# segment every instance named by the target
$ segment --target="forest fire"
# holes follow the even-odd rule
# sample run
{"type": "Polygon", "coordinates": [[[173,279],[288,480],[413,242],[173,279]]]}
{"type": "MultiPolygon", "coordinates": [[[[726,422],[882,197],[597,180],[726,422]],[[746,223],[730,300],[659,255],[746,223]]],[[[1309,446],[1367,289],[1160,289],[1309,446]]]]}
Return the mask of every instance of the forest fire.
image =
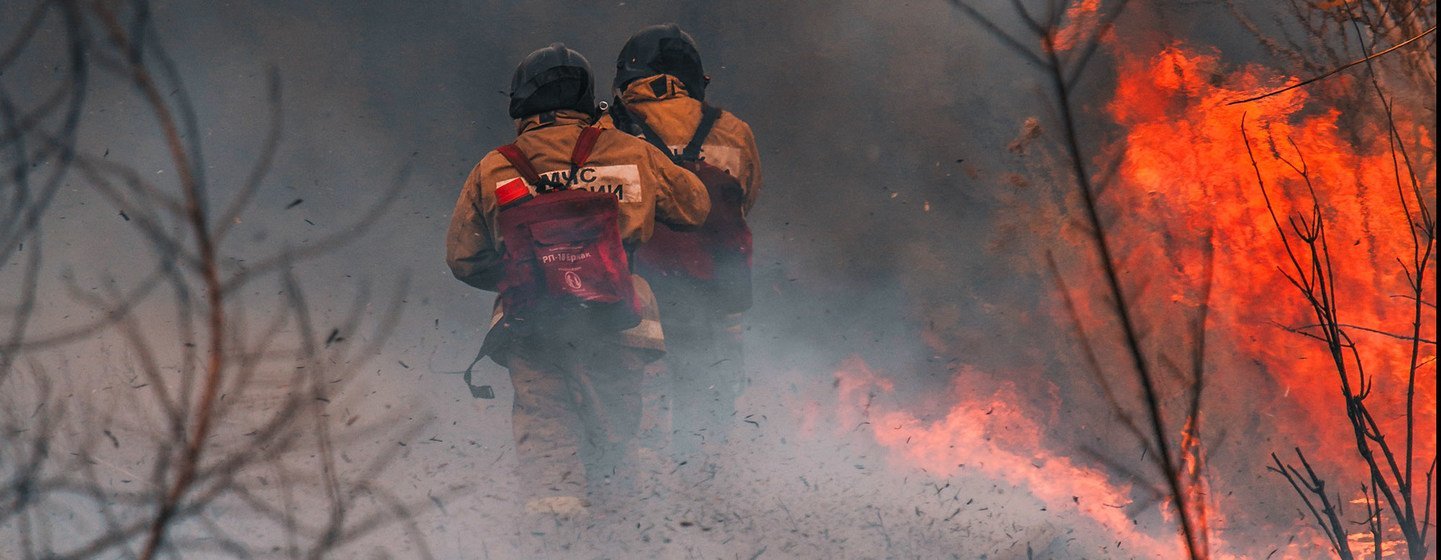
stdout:
{"type": "Polygon", "coordinates": [[[199,2],[24,0],[0,3],[0,416],[0,559],[129,557],[672,558],[1434,559],[1436,554],[1435,0],[1128,2],[1124,0],[831,2],[822,10],[796,2],[199,2]],[[711,252],[692,246],[680,260],[729,261],[731,275],[636,270],[653,289],[627,290],[626,254],[661,247],[653,233],[699,226],[711,252]],[[597,206],[547,218],[525,188],[502,210],[492,188],[545,172],[597,206]],[[612,266],[532,274],[526,256],[583,246],[614,248],[612,266]],[[595,302],[634,299],[618,323],[595,302]]]}
{"type": "MultiPolygon", "coordinates": [[[[1183,470],[1203,473],[1193,494],[1217,489],[1217,496],[1196,496],[1210,511],[1197,520],[1209,537],[1213,557],[1250,557],[1253,551],[1227,549],[1227,512],[1249,510],[1297,511],[1302,503],[1255,504],[1225,491],[1230,475],[1210,475],[1201,459],[1211,455],[1209,433],[1261,424],[1244,455],[1305,450],[1318,472],[1362,520],[1369,506],[1364,491],[1372,485],[1366,462],[1359,458],[1341,390],[1341,374],[1353,385],[1365,385],[1376,428],[1398,451],[1413,429],[1417,434],[1409,456],[1397,454],[1395,471],[1425,474],[1435,455],[1434,291],[1408,298],[1408,264],[1427,244],[1413,245],[1420,219],[1416,201],[1435,206],[1435,143],[1421,117],[1394,105],[1397,134],[1413,151],[1397,157],[1383,120],[1361,118],[1301,87],[1247,103],[1231,104],[1294,82],[1257,67],[1227,68],[1217,53],[1174,42],[1155,52],[1106,41],[1117,62],[1114,93],[1103,114],[1122,132],[1117,169],[1101,193],[1100,205],[1112,209],[1105,234],[1116,245],[1135,314],[1149,318],[1146,347],[1160,361],[1174,360],[1176,317],[1207,313],[1206,393],[1200,434],[1189,420],[1179,435],[1183,470]],[[1331,263],[1328,271],[1338,322],[1349,334],[1344,374],[1327,353],[1316,318],[1299,290],[1278,227],[1289,237],[1314,225],[1324,219],[1331,263]],[[1418,355],[1412,356],[1413,309],[1420,309],[1418,355]],[[1407,381],[1416,363],[1414,400],[1409,415],[1407,381]],[[1209,301],[1202,301],[1198,287],[1210,282],[1209,301]],[[1271,210],[1257,180],[1265,181],[1271,210]]],[[[926,421],[905,410],[868,410],[874,438],[902,462],[947,475],[963,468],[1024,488],[1052,507],[1072,506],[1142,556],[1174,557],[1180,541],[1139,532],[1123,506],[1133,500],[1131,486],[1088,461],[1067,459],[1036,419],[1048,416],[1007,388],[982,397],[961,390],[958,374],[953,403],[944,418],[926,421]]],[[[1093,296],[1105,290],[1093,262],[1073,256],[1061,264],[1070,290],[1081,295],[1075,317],[1084,325],[1110,325],[1113,311],[1093,296]]],[[[870,405],[865,391],[890,391],[890,382],[854,356],[837,371],[843,409],[870,405]]],[[[1268,528],[1297,536],[1282,556],[1318,554],[1330,547],[1307,518],[1293,518],[1295,525],[1268,528]]],[[[1358,523],[1347,536],[1353,551],[1369,555],[1376,545],[1369,527],[1358,523]]],[[[1094,3],[1080,3],[1067,14],[1079,25],[1094,26],[1094,3]]],[[[1344,76],[1314,87],[1372,88],[1364,76],[1344,76]]],[[[1389,554],[1406,546],[1392,526],[1380,546],[1389,554]]],[[[1116,354],[1120,349],[1099,344],[1101,354],[1116,354]]],[[[1282,477],[1264,473],[1284,488],[1282,477]]]]}

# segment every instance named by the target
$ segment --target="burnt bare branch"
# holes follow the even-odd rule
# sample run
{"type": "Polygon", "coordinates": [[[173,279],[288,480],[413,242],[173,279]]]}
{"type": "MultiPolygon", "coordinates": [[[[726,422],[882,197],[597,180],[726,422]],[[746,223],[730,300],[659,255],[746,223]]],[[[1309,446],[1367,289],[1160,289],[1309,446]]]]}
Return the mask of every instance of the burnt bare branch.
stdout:
{"type": "Polygon", "coordinates": [[[312,311],[290,269],[298,260],[320,256],[354,239],[380,217],[405,181],[403,174],[381,199],[348,226],[307,249],[274,248],[258,265],[226,279],[221,240],[250,204],[278,152],[282,131],[278,73],[272,71],[269,93],[270,126],[249,173],[220,214],[208,207],[199,118],[176,65],[165,51],[147,1],[36,0],[14,38],[0,45],[0,71],[49,53],[36,46],[36,36],[64,37],[63,61],[38,61],[58,70],[54,84],[18,96],[10,87],[10,75],[0,72],[0,193],[0,265],[19,262],[17,294],[0,312],[0,508],[0,528],[17,553],[29,558],[155,557],[206,554],[246,557],[269,553],[280,538],[293,556],[330,557],[376,529],[398,523],[428,558],[429,553],[415,524],[403,525],[415,506],[371,482],[393,457],[382,453],[357,473],[343,467],[337,457],[357,440],[393,429],[386,421],[342,430],[325,408],[394,329],[402,302],[398,294],[372,318],[369,291],[362,288],[340,325],[356,339],[319,346],[312,311]],[[64,181],[77,179],[81,192],[117,209],[156,263],[128,285],[98,270],[63,273],[58,288],[99,318],[72,322],[49,332],[35,332],[35,306],[49,280],[41,228],[64,181]],[[149,113],[176,178],[167,183],[134,170],[144,166],[85,152],[76,135],[94,67],[115,74],[149,113]],[[44,365],[43,352],[98,338],[108,341],[91,365],[107,372],[109,380],[90,372],[53,372],[44,365]],[[51,386],[68,378],[104,383],[112,393],[103,410],[91,403],[68,415],[51,386]],[[257,327],[248,323],[254,307],[236,287],[262,279],[279,280],[281,305],[257,327]],[[273,536],[235,531],[216,515],[221,511],[273,523],[280,531],[273,536]],[[52,529],[54,515],[86,517],[85,530],[63,534],[52,529]],[[144,314],[170,312],[175,332],[164,332],[144,314]],[[137,454],[145,459],[137,463],[114,459],[137,454]],[[266,483],[264,472],[276,472],[277,484],[266,483]],[[277,490],[290,505],[276,508],[277,490]],[[270,399],[262,408],[244,400],[270,399]]]}
{"type": "MultiPolygon", "coordinates": [[[[1356,63],[1366,65],[1392,162],[1392,177],[1406,224],[1411,248],[1409,262],[1396,259],[1410,293],[1402,297],[1412,302],[1405,334],[1397,334],[1391,329],[1359,326],[1343,321],[1335,261],[1327,237],[1327,222],[1313,177],[1300,148],[1288,138],[1296,160],[1273,153],[1305,185],[1309,203],[1300,211],[1286,217],[1293,227],[1284,229],[1252,147],[1244,116],[1241,125],[1241,135],[1255,171],[1257,185],[1290,263],[1290,270],[1284,272],[1316,320],[1303,326],[1287,328],[1322,343],[1327,351],[1337,379],[1354,442],[1354,457],[1370,473],[1361,493],[1369,511],[1365,524],[1372,535],[1377,556],[1381,555],[1385,515],[1391,516],[1411,558],[1424,558],[1428,548],[1425,522],[1417,523],[1416,502],[1424,500],[1429,511],[1430,481],[1422,490],[1415,485],[1416,408],[1414,404],[1418,371],[1426,364],[1421,357],[1421,345],[1435,343],[1421,334],[1427,294],[1425,277],[1432,265],[1435,231],[1428,202],[1414,178],[1417,174],[1405,147],[1407,143],[1397,127],[1393,104],[1378,78],[1374,58],[1367,37],[1381,36],[1364,5],[1346,5],[1347,12],[1357,16],[1350,21],[1365,57],[1356,63]],[[1393,443],[1377,418],[1370,398],[1378,388],[1378,376],[1367,372],[1366,362],[1349,330],[1379,334],[1407,343],[1409,356],[1405,378],[1404,441],[1393,443]]],[[[1349,543],[1343,538],[1335,544],[1339,556],[1350,558],[1349,543]]],[[[1308,466],[1309,490],[1321,484],[1321,479],[1308,466]]],[[[1334,518],[1320,524],[1328,534],[1336,531],[1334,518]]]]}
{"type": "MultiPolygon", "coordinates": [[[[1052,3],[1048,12],[1038,19],[1018,2],[1012,6],[1029,35],[1022,39],[1005,31],[974,7],[958,0],[952,3],[992,35],[1027,60],[1040,67],[1050,87],[1051,101],[1061,127],[1061,144],[1068,164],[1067,180],[1074,183],[1083,205],[1085,234],[1095,255],[1105,287],[1102,297],[1120,325],[1116,327],[1128,359],[1127,372],[1142,389],[1138,405],[1142,411],[1138,424],[1112,390],[1106,376],[1115,374],[1100,369],[1085,331],[1079,330],[1086,364],[1097,374],[1104,393],[1117,416],[1148,452],[1149,460],[1163,478],[1166,496],[1179,513],[1176,517],[1188,557],[1197,559],[1209,557],[1199,432],[1201,395],[1204,387],[1204,338],[1206,307],[1203,303],[1192,329],[1191,375],[1185,384],[1188,405],[1181,426],[1172,426],[1168,421],[1155,365],[1142,348],[1147,329],[1118,277],[1119,258],[1111,242],[1099,197],[1103,187],[1086,166],[1088,159],[1078,135],[1079,122],[1073,108],[1076,82],[1085,72],[1101,40],[1125,9],[1126,1],[1118,2],[1102,15],[1096,28],[1088,30],[1078,54],[1063,59],[1058,37],[1064,17],[1059,4],[1052,3]],[[1040,44],[1039,53],[1024,45],[1032,41],[1040,44]]],[[[1073,321],[1079,324],[1068,290],[1061,284],[1062,293],[1073,321]]],[[[1209,263],[1203,291],[1209,299],[1209,263]]]]}

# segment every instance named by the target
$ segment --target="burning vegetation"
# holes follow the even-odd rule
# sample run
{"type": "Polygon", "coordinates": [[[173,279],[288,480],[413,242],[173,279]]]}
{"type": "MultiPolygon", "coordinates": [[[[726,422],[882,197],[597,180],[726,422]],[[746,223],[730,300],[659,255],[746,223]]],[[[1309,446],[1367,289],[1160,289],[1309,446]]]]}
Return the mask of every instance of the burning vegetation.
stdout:
{"type": "MultiPolygon", "coordinates": [[[[1363,57],[1317,78],[1289,77],[1261,65],[1225,63],[1215,49],[1163,37],[1119,37],[1111,24],[1120,8],[1079,1],[1063,12],[1034,17],[1021,10],[1035,36],[1009,35],[980,11],[961,3],[961,8],[1053,78],[1056,153],[1039,146],[1037,120],[1027,120],[1010,152],[1033,151],[1032,173],[1079,190],[1065,195],[1027,228],[1063,240],[1032,262],[1058,280],[1058,320],[1074,325],[1080,340],[1074,367],[1090,369],[1102,386],[1115,423],[1142,445],[1141,465],[1114,457],[1078,462],[1057,451],[1069,438],[1049,434],[1036,419],[1056,417],[1010,387],[976,393],[958,367],[951,408],[940,419],[921,419],[902,409],[870,410],[871,430],[897,459],[948,475],[970,468],[1022,488],[1051,508],[1075,510],[1143,556],[1252,557],[1268,538],[1284,557],[1309,557],[1327,549],[1338,557],[1430,557],[1435,485],[1435,276],[1434,45],[1392,65],[1381,57],[1434,33],[1434,7],[1377,5],[1306,5],[1354,32],[1363,57]],[[1255,517],[1273,505],[1225,489],[1266,470],[1302,512],[1291,522],[1255,517]],[[1085,106],[1074,93],[1094,48],[1115,58],[1114,84],[1104,105],[1085,106]],[[1181,540],[1136,530],[1133,510],[1157,501],[1181,540]],[[1082,146],[1076,136],[1087,125],[1116,131],[1109,144],[1082,146]],[[1206,469],[1216,455],[1249,468],[1219,472],[1206,469]],[[1292,531],[1302,536],[1281,544],[1257,531],[1292,531]]],[[[886,393],[891,383],[856,357],[838,372],[843,400],[857,406],[855,386],[886,393]]]]}

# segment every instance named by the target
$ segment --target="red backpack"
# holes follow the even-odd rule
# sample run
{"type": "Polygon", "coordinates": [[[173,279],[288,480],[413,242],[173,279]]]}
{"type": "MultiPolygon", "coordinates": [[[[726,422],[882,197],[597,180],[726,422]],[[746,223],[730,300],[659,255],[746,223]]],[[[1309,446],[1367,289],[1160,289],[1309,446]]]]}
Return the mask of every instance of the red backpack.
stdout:
{"type": "Polygon", "coordinates": [[[695,174],[706,186],[711,203],[711,210],[705,222],[696,230],[682,231],[656,226],[652,238],[638,248],[635,254],[637,272],[649,281],[662,299],[662,305],[673,303],[677,295],[723,313],[733,313],[748,310],[752,302],[751,266],[752,235],[742,215],[745,199],[744,191],[738,179],[726,171],[705,161],[700,156],[702,145],[721,113],[720,109],[703,104],[701,120],[690,142],[680,153],[673,153],[659,136],[639,118],[628,114],[647,140],[669,155],[674,162],[695,174]]]}
{"type": "Polygon", "coordinates": [[[498,286],[508,328],[524,331],[527,326],[550,320],[585,320],[607,330],[623,330],[640,324],[641,312],[630,276],[629,260],[620,238],[618,200],[614,194],[571,188],[578,170],[586,163],[601,129],[594,127],[583,128],[571,155],[571,172],[566,183],[539,176],[527,155],[512,143],[497,149],[537,193],[533,199],[501,209],[497,222],[504,244],[504,273],[498,286]]]}

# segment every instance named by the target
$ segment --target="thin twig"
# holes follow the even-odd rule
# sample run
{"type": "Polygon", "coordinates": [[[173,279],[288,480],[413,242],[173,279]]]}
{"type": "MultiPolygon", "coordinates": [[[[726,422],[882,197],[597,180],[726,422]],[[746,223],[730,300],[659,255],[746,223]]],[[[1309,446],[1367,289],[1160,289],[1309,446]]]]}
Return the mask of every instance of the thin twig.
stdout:
{"type": "Polygon", "coordinates": [[[1226,103],[1232,105],[1247,103],[1266,98],[1317,82],[1354,66],[1368,62],[1374,59],[1404,47],[1436,31],[1436,26],[1433,26],[1419,34],[1380,52],[1369,55],[1357,60],[1352,61],[1325,73],[1299,82],[1295,84],[1256,96],[1226,103]]]}

